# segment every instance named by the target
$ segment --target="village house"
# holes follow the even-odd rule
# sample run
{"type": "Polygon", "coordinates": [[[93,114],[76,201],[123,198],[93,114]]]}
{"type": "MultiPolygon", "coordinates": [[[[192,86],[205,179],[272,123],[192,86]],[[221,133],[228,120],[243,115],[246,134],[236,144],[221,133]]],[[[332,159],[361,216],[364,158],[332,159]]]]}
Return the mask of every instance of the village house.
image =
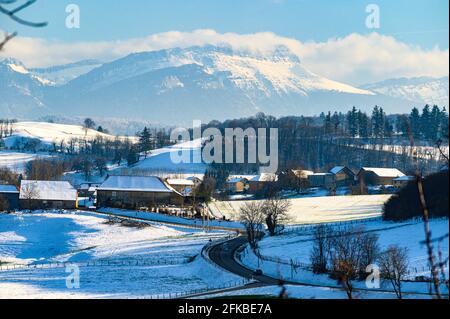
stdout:
{"type": "Polygon", "coordinates": [[[315,173],[313,174],[308,176],[308,180],[310,185],[310,187],[318,187],[328,189],[334,189],[335,187],[335,182],[334,178],[335,176],[331,173],[315,173]]]}
{"type": "Polygon", "coordinates": [[[225,184],[225,187],[228,192],[233,193],[240,193],[248,191],[249,187],[249,178],[251,178],[254,176],[242,176],[230,175],[227,180],[225,184]]]}
{"type": "Polygon", "coordinates": [[[5,206],[1,208],[7,211],[19,209],[19,192],[15,185],[4,185],[0,184],[0,204],[4,205],[5,206]]]}
{"type": "Polygon", "coordinates": [[[226,187],[228,191],[234,193],[238,193],[247,192],[251,194],[255,194],[262,190],[271,183],[277,182],[278,178],[276,174],[263,173],[258,175],[230,175],[226,183],[226,187]]]}
{"type": "Polygon", "coordinates": [[[402,188],[408,184],[409,183],[416,180],[416,177],[414,176],[408,176],[404,175],[406,176],[401,176],[394,179],[393,180],[393,186],[397,188],[402,188]]]}
{"type": "Polygon", "coordinates": [[[358,172],[357,177],[358,181],[362,181],[366,185],[394,185],[394,179],[405,176],[402,172],[395,168],[374,168],[364,167],[358,172]]]}
{"type": "Polygon", "coordinates": [[[166,205],[183,206],[185,199],[183,195],[161,179],[154,176],[109,176],[101,186],[97,190],[97,207],[105,207],[128,208],[134,209],[139,208],[154,208],[166,205]]]}
{"type": "Polygon", "coordinates": [[[353,185],[355,181],[355,175],[352,170],[345,166],[335,166],[328,172],[334,175],[334,180],[336,187],[343,187],[348,186],[346,187],[353,185]]]}
{"type": "Polygon", "coordinates": [[[20,188],[20,207],[24,209],[74,209],[78,208],[78,196],[77,191],[68,181],[42,181],[22,180],[20,188]]]}

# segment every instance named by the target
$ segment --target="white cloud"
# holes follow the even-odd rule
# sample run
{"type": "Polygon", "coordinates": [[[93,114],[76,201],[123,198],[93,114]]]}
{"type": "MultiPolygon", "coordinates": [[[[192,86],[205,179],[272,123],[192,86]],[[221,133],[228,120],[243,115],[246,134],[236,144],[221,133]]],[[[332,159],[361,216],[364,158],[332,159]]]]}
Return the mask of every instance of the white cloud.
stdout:
{"type": "Polygon", "coordinates": [[[83,59],[94,58],[106,61],[121,57],[134,52],[148,51],[178,47],[185,47],[210,44],[215,45],[229,45],[235,49],[255,51],[262,53],[269,52],[279,45],[285,45],[298,55],[305,65],[314,72],[332,79],[353,84],[359,84],[372,82],[394,77],[433,76],[443,76],[448,75],[449,63],[449,50],[442,50],[437,47],[431,50],[427,50],[401,42],[392,37],[374,33],[366,35],[352,34],[342,38],[336,38],[323,42],[301,42],[295,39],[282,37],[270,32],[257,33],[253,34],[219,33],[213,30],[203,29],[190,32],[182,32],[174,31],[150,35],[146,37],[117,41],[64,43],[35,38],[17,37],[7,44],[0,56],[10,56],[20,60],[30,67],[48,66],[73,62],[83,59]]]}

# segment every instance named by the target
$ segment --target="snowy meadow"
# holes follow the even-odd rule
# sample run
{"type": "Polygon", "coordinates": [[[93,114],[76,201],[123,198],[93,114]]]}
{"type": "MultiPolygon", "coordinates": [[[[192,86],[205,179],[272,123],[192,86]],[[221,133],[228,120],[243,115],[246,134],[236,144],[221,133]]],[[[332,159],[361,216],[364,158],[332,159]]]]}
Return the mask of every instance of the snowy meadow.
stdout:
{"type": "Polygon", "coordinates": [[[0,214],[0,260],[2,264],[0,275],[0,298],[150,298],[165,294],[185,293],[194,290],[217,287],[239,281],[239,277],[220,270],[203,259],[200,254],[203,246],[211,240],[227,236],[224,232],[204,232],[200,230],[179,228],[152,224],[136,226],[116,224],[104,217],[83,212],[69,213],[47,212],[38,212],[31,214],[0,214]],[[55,262],[70,265],[79,265],[79,288],[68,289],[66,280],[69,274],[64,266],[55,266],[55,262]]]}

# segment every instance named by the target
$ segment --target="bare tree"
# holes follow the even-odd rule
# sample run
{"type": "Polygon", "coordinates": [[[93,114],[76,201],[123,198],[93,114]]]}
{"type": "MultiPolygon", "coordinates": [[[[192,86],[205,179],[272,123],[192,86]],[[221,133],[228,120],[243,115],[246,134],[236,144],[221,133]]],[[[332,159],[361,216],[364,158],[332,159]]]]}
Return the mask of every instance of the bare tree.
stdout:
{"type": "Polygon", "coordinates": [[[22,186],[20,191],[21,193],[21,199],[26,201],[26,208],[30,210],[32,209],[32,201],[38,199],[39,199],[40,193],[39,195],[39,191],[37,188],[37,184],[32,182],[29,182],[22,186]]]}
{"type": "Polygon", "coordinates": [[[338,230],[332,240],[332,249],[331,254],[332,276],[338,280],[338,281],[343,287],[349,299],[353,299],[353,280],[356,279],[359,273],[359,269],[361,262],[361,253],[359,235],[354,233],[351,229],[338,230]]]}
{"type": "Polygon", "coordinates": [[[313,245],[312,249],[310,253],[310,258],[313,270],[313,272],[319,274],[328,272],[328,267],[330,255],[330,237],[333,236],[333,231],[332,227],[325,225],[319,225],[314,228],[313,235],[313,245]]]}
{"type": "MultiPolygon", "coordinates": [[[[37,23],[26,20],[17,16],[18,13],[35,3],[38,0],[29,0],[24,3],[20,5],[15,5],[14,8],[7,8],[7,6],[13,5],[17,3],[17,0],[0,0],[0,13],[7,16],[14,21],[18,23],[26,26],[35,27],[43,27],[47,25],[47,22],[43,22],[37,23]]],[[[0,50],[1,52],[8,41],[17,36],[17,32],[9,33],[6,32],[4,37],[0,44],[0,50]]]]}
{"type": "Polygon", "coordinates": [[[291,206],[291,201],[284,199],[277,195],[264,201],[263,208],[266,224],[270,235],[274,236],[279,233],[282,229],[283,224],[284,224],[290,220],[288,213],[291,206]]]}
{"type": "Polygon", "coordinates": [[[364,228],[354,228],[350,227],[332,232],[334,235],[329,237],[330,242],[331,276],[337,279],[347,293],[349,299],[353,299],[353,280],[364,278],[366,274],[366,270],[367,266],[373,263],[377,258],[379,253],[378,242],[378,236],[365,232],[364,228]]]}
{"type": "Polygon", "coordinates": [[[360,272],[360,277],[365,279],[366,275],[366,267],[369,265],[374,264],[380,255],[380,248],[378,244],[378,240],[379,236],[376,234],[370,233],[366,233],[361,235],[360,240],[361,257],[360,272]]]}
{"type": "Polygon", "coordinates": [[[387,250],[380,255],[379,262],[380,266],[381,276],[387,280],[389,280],[398,298],[402,300],[402,280],[407,273],[408,269],[408,251],[406,248],[402,248],[395,245],[389,246],[387,250]]]}
{"type": "Polygon", "coordinates": [[[253,202],[248,202],[243,205],[240,209],[239,219],[245,226],[247,234],[248,241],[252,249],[257,249],[257,243],[260,238],[260,234],[261,234],[264,221],[264,217],[263,208],[262,204],[255,201],[253,202]]]}

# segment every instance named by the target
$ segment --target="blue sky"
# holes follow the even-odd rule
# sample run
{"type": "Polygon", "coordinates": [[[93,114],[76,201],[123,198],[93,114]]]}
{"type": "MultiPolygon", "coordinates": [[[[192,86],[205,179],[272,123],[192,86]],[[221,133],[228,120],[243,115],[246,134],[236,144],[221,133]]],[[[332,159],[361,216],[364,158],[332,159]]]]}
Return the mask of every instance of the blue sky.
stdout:
{"type": "Polygon", "coordinates": [[[27,10],[22,16],[34,20],[44,20],[49,22],[48,28],[36,30],[24,27],[18,27],[4,17],[0,18],[0,29],[18,30],[22,36],[30,36],[67,42],[78,41],[105,41],[140,37],[155,33],[175,30],[182,31],[191,31],[197,29],[213,29],[220,33],[231,32],[242,34],[270,31],[282,36],[293,38],[303,41],[323,41],[335,37],[342,37],[352,33],[366,34],[372,31],[365,27],[366,14],[365,9],[368,4],[375,3],[381,8],[381,27],[377,32],[386,35],[391,35],[400,41],[426,49],[437,47],[448,50],[449,0],[317,0],[157,0],[134,0],[126,1],[104,0],[38,0],[37,4],[27,10]],[[65,29],[65,6],[70,3],[78,4],[81,10],[81,29],[65,29]]]}
{"type": "Polygon", "coordinates": [[[391,78],[428,76],[437,77],[448,76],[449,64],[448,0],[219,0],[40,0],[21,14],[22,17],[34,21],[48,21],[49,25],[41,30],[19,26],[5,17],[0,15],[0,30],[19,31],[19,36],[7,44],[0,57],[14,57],[29,67],[43,67],[70,63],[86,59],[96,59],[106,62],[122,57],[130,53],[207,44],[230,46],[234,48],[268,53],[279,45],[287,46],[299,57],[304,65],[313,72],[331,79],[354,85],[376,82],[391,78]],[[67,14],[65,9],[68,4],[77,4],[81,11],[79,29],[68,29],[65,24],[67,14]],[[380,12],[380,29],[368,29],[366,25],[366,7],[372,3],[378,5],[380,12]]]}

